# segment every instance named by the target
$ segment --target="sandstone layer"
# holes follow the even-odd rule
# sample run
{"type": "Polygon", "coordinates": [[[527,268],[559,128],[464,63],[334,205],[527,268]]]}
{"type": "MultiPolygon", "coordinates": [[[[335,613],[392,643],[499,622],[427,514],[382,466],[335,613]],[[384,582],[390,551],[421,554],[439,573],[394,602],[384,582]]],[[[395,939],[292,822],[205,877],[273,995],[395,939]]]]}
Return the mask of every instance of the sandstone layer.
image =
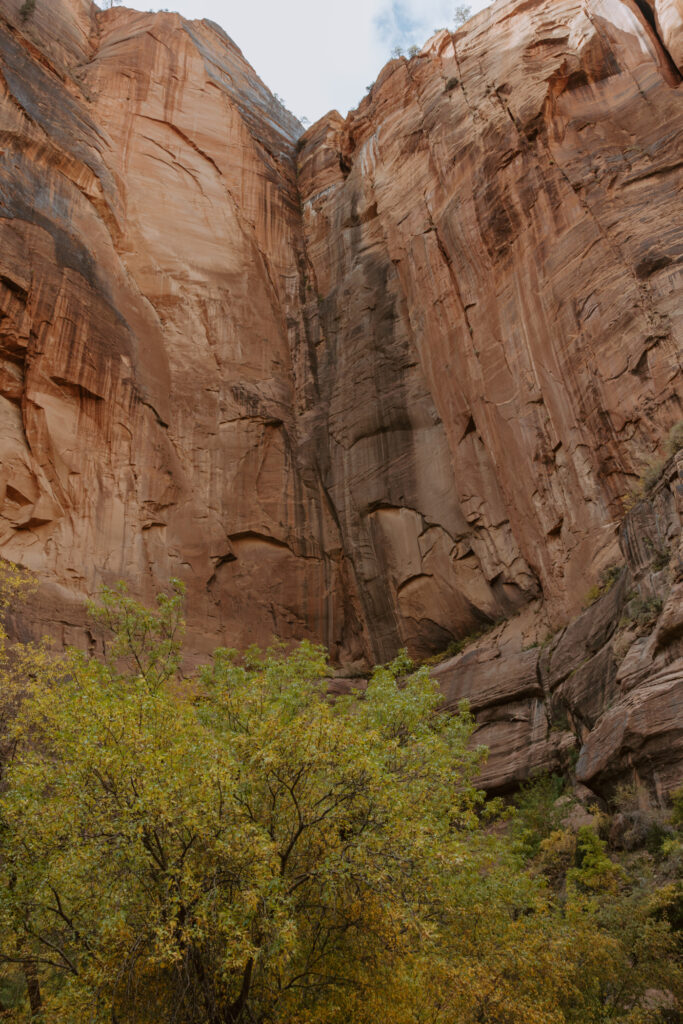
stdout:
{"type": "MultiPolygon", "coordinates": [[[[490,792],[506,792],[539,773],[560,772],[573,779],[586,794],[612,795],[619,783],[636,781],[659,804],[683,779],[683,454],[682,450],[666,463],[654,485],[626,514],[619,530],[620,562],[614,565],[604,586],[586,595],[589,606],[558,631],[551,631],[542,601],[469,642],[463,652],[443,659],[431,670],[443,693],[445,706],[454,710],[466,699],[478,722],[473,741],[488,748],[489,755],[479,780],[490,792]]],[[[332,694],[364,690],[366,679],[337,676],[330,685],[332,694]]]]}
{"type": "Polygon", "coordinates": [[[681,76],[635,4],[599,3],[495,4],[454,35],[440,32],[414,61],[394,60],[383,70],[369,96],[344,124],[334,114],[308,131],[299,162],[306,240],[317,304],[311,306],[320,437],[327,438],[326,488],[340,516],[347,549],[364,553],[354,563],[367,621],[372,622],[375,653],[384,658],[399,641],[418,651],[513,612],[541,592],[558,620],[574,612],[592,574],[613,555],[621,495],[664,427],[680,418],[681,328],[680,256],[681,76]]]}
{"type": "MultiPolygon", "coordinates": [[[[402,645],[420,658],[475,630],[511,619],[442,682],[448,699],[469,695],[492,753],[488,784],[503,789],[534,769],[559,763],[578,737],[583,747],[576,770],[589,785],[647,761],[624,752],[669,744],[677,681],[674,640],[631,650],[619,680],[608,647],[624,609],[615,607],[602,633],[593,608],[545,655],[521,650],[523,629],[556,629],[574,618],[599,571],[618,561],[622,497],[681,416],[681,198],[683,17],[672,0],[500,0],[454,34],[440,31],[415,58],[390,61],[362,103],[344,120],[334,111],[305,132],[263,85],[230,38],[214,24],[117,8],[102,13],[88,0],[39,0],[27,18],[20,0],[0,0],[0,555],[36,571],[41,589],[14,626],[22,633],[51,632],[59,642],[90,643],[82,598],[120,578],[146,600],[173,575],[185,580],[192,650],[306,636],[326,643],[342,676],[389,657],[402,645]],[[552,727],[559,701],[563,728],[552,727]]],[[[675,573],[660,628],[678,637],[675,573]]],[[[610,597],[629,602],[636,570],[610,597]]],[[[675,755],[656,777],[672,783],[675,755]]]]}
{"type": "Polygon", "coordinates": [[[586,610],[557,632],[543,634],[539,614],[516,617],[470,646],[463,654],[445,661],[434,669],[448,704],[455,707],[462,698],[468,698],[479,721],[475,739],[491,751],[481,779],[488,789],[504,791],[541,771],[565,771],[597,793],[610,793],[619,782],[636,778],[660,801],[683,780],[683,451],[667,463],[655,487],[626,514],[618,535],[624,564],[616,565],[604,592],[586,610]]]}
{"type": "Polygon", "coordinates": [[[310,636],[352,651],[357,627],[345,607],[346,569],[336,523],[319,481],[299,456],[293,359],[301,326],[301,235],[294,145],[301,128],[262,85],[229,38],[215,26],[117,9],[100,14],[86,1],[62,0],[63,16],[72,18],[73,53],[34,50],[52,33],[40,17],[52,18],[52,7],[38,2],[34,14],[22,23],[15,5],[4,3],[0,271],[3,290],[2,353],[2,554],[39,572],[44,584],[37,610],[46,626],[63,621],[62,640],[79,639],[83,594],[121,577],[146,598],[173,575],[184,579],[196,644],[266,641],[273,635],[310,636]]]}

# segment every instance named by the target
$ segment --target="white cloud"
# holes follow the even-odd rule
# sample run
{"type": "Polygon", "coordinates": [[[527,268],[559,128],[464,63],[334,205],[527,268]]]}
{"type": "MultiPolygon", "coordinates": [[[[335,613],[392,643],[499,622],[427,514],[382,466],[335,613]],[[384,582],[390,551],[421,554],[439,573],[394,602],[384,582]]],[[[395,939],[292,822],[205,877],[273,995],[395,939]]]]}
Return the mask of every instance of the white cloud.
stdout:
{"type": "MultiPolygon", "coordinates": [[[[141,10],[170,8],[190,19],[208,18],[220,24],[237,44],[268,87],[279,94],[289,109],[299,117],[307,116],[312,122],[334,107],[343,114],[358,103],[396,46],[422,45],[435,29],[451,23],[457,0],[343,0],[333,3],[322,0],[262,0],[258,3],[248,0],[176,0],[150,4],[149,0],[124,0],[127,6],[141,10]]],[[[474,12],[486,6],[488,0],[469,0],[474,12]]]]}

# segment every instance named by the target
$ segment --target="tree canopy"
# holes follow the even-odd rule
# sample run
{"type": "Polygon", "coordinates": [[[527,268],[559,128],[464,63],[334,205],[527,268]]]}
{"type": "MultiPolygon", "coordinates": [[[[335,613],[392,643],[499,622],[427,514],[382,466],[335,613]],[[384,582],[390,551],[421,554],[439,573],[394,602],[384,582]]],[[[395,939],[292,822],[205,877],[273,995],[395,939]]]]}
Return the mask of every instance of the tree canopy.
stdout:
{"type": "MultiPolygon", "coordinates": [[[[567,868],[567,889],[559,902],[540,871],[531,871],[492,803],[474,785],[484,751],[472,746],[473,719],[464,705],[456,715],[441,710],[439,690],[426,669],[413,671],[405,655],[375,670],[364,693],[332,700],[326,694],[328,667],[324,650],[311,644],[244,653],[222,649],[190,677],[182,676],[182,587],[177,582],[152,611],[133,601],[122,587],[105,591],[92,613],[111,638],[102,657],[71,650],[55,658],[42,646],[9,649],[0,631],[0,681],[10,703],[0,806],[0,954],[4,983],[0,996],[7,1020],[105,1024],[377,1024],[548,1024],[660,1020],[643,1000],[646,988],[676,986],[670,922],[638,901],[629,941],[601,915],[601,895],[617,892],[597,836],[582,839],[585,849],[567,868]],[[642,975],[629,986],[636,948],[642,975]]],[[[6,579],[3,595],[20,586],[20,578],[6,579]]]]}

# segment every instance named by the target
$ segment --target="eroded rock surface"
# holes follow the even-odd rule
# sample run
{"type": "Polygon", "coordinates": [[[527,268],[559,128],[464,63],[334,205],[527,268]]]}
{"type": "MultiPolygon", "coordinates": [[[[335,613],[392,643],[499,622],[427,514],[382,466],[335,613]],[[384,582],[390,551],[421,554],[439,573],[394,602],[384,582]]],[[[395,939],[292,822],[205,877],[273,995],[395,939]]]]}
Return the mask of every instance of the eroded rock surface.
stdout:
{"type": "Polygon", "coordinates": [[[560,631],[543,635],[543,608],[515,617],[472,644],[464,653],[441,662],[433,671],[450,706],[467,697],[478,721],[475,740],[488,746],[491,752],[481,780],[490,790],[505,791],[540,772],[565,771],[597,793],[611,793],[619,782],[637,777],[655,800],[662,800],[683,778],[683,458],[683,451],[668,461],[658,482],[626,515],[618,533],[623,564],[617,564],[604,594],[560,631]]]}
{"type": "Polygon", "coordinates": [[[377,655],[384,658],[399,640],[418,650],[512,612],[541,592],[558,620],[575,613],[592,574],[615,553],[620,497],[663,425],[680,417],[681,324],[680,273],[680,77],[649,23],[634,3],[600,0],[595,3],[495,4],[454,35],[442,31],[412,61],[396,60],[387,65],[361,106],[343,124],[334,114],[308,131],[300,158],[300,183],[315,302],[308,305],[316,342],[314,379],[323,398],[321,433],[328,436],[327,489],[338,509],[347,549],[364,552],[355,565],[377,655]]]}
{"type": "Polygon", "coordinates": [[[37,572],[41,589],[15,626],[20,632],[52,632],[60,642],[89,643],[82,598],[121,577],[146,600],[173,575],[186,582],[193,650],[307,636],[325,642],[343,675],[407,647],[419,658],[491,623],[511,619],[510,631],[442,673],[447,700],[470,696],[492,753],[486,782],[499,789],[563,758],[578,736],[584,747],[577,769],[590,786],[648,750],[654,765],[674,709],[670,665],[680,642],[680,590],[672,589],[651,639],[616,653],[596,611],[543,655],[520,650],[518,624],[542,621],[551,632],[574,616],[601,569],[617,560],[621,497],[681,414],[681,23],[679,6],[666,0],[500,0],[456,33],[439,32],[414,59],[390,61],[356,112],[325,117],[305,133],[262,84],[230,38],[214,24],[117,8],[100,13],[89,0],[37,0],[33,15],[21,17],[21,0],[0,0],[0,554],[37,572]]]}
{"type": "Polygon", "coordinates": [[[364,653],[353,611],[353,588],[333,512],[299,448],[292,357],[300,331],[300,224],[294,146],[300,127],[262,85],[229,38],[215,26],[117,9],[96,16],[91,4],[64,1],[80,50],[37,58],[32,44],[47,37],[38,0],[35,15],[23,22],[4,3],[1,201],[2,370],[2,554],[39,572],[44,584],[36,609],[46,625],[64,621],[63,639],[78,638],[83,594],[120,577],[147,598],[173,574],[185,579],[195,644],[264,642],[274,635],[315,637],[358,658],[364,653]]]}

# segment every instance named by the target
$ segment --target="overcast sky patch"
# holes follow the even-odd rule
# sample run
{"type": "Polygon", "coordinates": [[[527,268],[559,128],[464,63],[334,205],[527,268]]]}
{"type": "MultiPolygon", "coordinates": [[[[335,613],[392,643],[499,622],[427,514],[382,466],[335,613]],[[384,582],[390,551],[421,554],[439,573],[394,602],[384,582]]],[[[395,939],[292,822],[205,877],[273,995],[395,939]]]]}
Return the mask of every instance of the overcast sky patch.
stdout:
{"type": "MultiPolygon", "coordinates": [[[[343,114],[357,105],[396,47],[422,46],[435,29],[452,25],[457,0],[357,0],[330,3],[320,0],[263,0],[259,3],[228,0],[181,0],[152,3],[148,0],[126,0],[126,6],[141,10],[166,8],[176,10],[188,19],[208,18],[219,24],[235,41],[265,83],[297,117],[314,121],[333,108],[343,114]]],[[[469,0],[473,13],[487,5],[487,0],[469,0]]]]}

